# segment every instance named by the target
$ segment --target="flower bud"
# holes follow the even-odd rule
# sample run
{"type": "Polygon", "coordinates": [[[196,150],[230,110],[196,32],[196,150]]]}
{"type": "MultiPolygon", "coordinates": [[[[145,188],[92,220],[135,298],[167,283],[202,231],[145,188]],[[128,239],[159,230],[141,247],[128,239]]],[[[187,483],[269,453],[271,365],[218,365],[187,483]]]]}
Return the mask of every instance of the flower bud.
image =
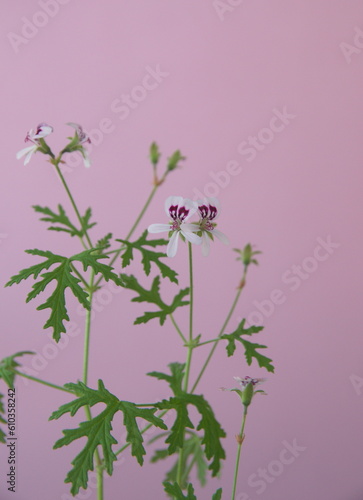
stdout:
{"type": "Polygon", "coordinates": [[[180,151],[181,150],[178,150],[174,152],[170,158],[168,158],[167,170],[170,171],[171,171],[175,169],[179,166],[178,164],[181,160],[185,160],[187,158],[183,156],[182,155],[180,151]]]}
{"type": "Polygon", "coordinates": [[[249,382],[244,388],[243,392],[242,390],[241,398],[242,404],[246,407],[250,405],[254,394],[254,390],[253,383],[251,382],[249,382]]]}
{"type": "Polygon", "coordinates": [[[159,159],[161,155],[158,145],[157,146],[156,142],[153,142],[150,147],[149,155],[150,157],[151,162],[155,167],[158,163],[159,159]]]}

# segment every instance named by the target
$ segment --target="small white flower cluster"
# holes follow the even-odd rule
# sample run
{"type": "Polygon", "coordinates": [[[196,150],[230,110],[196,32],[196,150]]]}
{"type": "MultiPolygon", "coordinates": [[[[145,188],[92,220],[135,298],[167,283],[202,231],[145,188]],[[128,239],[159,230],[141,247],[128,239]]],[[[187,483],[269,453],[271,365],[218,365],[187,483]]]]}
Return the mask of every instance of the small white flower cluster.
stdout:
{"type": "Polygon", "coordinates": [[[167,249],[167,257],[174,257],[177,251],[179,236],[181,235],[189,242],[195,244],[201,244],[202,248],[202,253],[205,257],[209,254],[210,246],[210,240],[215,236],[225,244],[229,243],[227,237],[221,232],[215,228],[215,220],[220,216],[220,206],[219,201],[215,198],[207,198],[203,200],[195,201],[178,196],[169,196],[165,202],[165,209],[167,216],[171,218],[170,224],[151,224],[147,230],[151,233],[157,233],[167,231],[172,234],[167,249]],[[189,223],[185,222],[198,211],[199,218],[198,222],[189,223]]]}
{"type": "MultiPolygon", "coordinates": [[[[45,123],[40,123],[37,127],[35,131],[32,129],[26,134],[25,142],[31,142],[32,145],[22,149],[16,154],[16,158],[19,159],[25,156],[24,161],[24,165],[28,164],[33,154],[38,151],[49,153],[50,150],[46,151],[43,149],[44,141],[42,145],[41,139],[43,139],[53,132],[53,127],[45,123]]],[[[82,146],[86,143],[91,143],[89,136],[85,133],[80,125],[75,123],[66,123],[75,129],[75,136],[71,143],[74,150],[78,150],[82,154],[85,166],[89,167],[91,163],[89,158],[88,151],[82,146]]],[[[66,147],[64,152],[71,152],[66,147]]]]}

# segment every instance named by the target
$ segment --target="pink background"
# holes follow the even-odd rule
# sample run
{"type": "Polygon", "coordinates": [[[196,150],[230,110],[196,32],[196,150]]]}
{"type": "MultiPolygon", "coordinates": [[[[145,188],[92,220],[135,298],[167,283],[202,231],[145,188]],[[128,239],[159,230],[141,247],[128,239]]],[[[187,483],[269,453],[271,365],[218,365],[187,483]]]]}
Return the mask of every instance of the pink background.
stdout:
{"type": "MultiPolygon", "coordinates": [[[[14,158],[28,129],[45,120],[56,128],[48,142],[58,151],[69,132],[64,122],[77,121],[91,132],[107,117],[111,132],[102,136],[93,131],[92,167],[88,170],[74,160],[65,175],[83,211],[92,204],[95,219],[94,240],[111,230],[116,238],[125,236],[151,188],[151,169],[147,157],[149,144],[156,139],[165,159],[178,147],[188,157],[182,169],[173,173],[160,189],[138,232],[154,222],[166,222],[162,204],[170,194],[194,197],[197,191],[219,197],[224,210],[217,227],[230,237],[230,249],[217,242],[206,260],[195,248],[196,331],[211,339],[218,332],[233,299],[241,271],[232,248],[251,242],[263,251],[259,267],[250,270],[247,285],[228,331],[263,306],[265,331],[255,340],[266,344],[277,368],[274,376],[255,366],[247,367],[240,350],[228,360],[221,345],[199,388],[213,406],[228,436],[224,443],[228,457],[220,480],[211,480],[203,491],[195,482],[198,499],[210,499],[217,487],[224,486],[224,500],[230,497],[235,450],[234,434],[239,431],[241,408],[236,395],[218,391],[219,386],[233,387],[233,375],[266,376],[267,397],[255,399],[247,423],[238,487],[238,500],[326,500],[361,500],[363,496],[362,465],[362,429],[363,377],[361,329],[361,235],[362,125],[363,3],[332,0],[223,1],[229,10],[218,13],[212,0],[189,2],[178,0],[83,2],[75,0],[44,3],[22,0],[8,4],[2,20],[2,120],[1,247],[1,283],[36,259],[23,253],[26,248],[47,249],[68,255],[81,251],[77,241],[69,241],[65,235],[48,232],[30,207],[35,204],[54,206],[60,202],[71,212],[62,187],[44,157],[38,153],[26,168],[14,158]],[[134,90],[143,83],[148,67],[159,67],[165,75],[154,90],[134,90]],[[129,93],[140,99],[128,113],[115,112],[116,100],[129,93]],[[290,116],[280,131],[266,131],[275,112],[285,110],[290,116]],[[295,441],[301,449],[291,464],[280,465],[280,453],[295,441]],[[266,303],[274,289],[281,290],[284,302],[271,308],[266,303]],[[259,150],[247,153],[243,141],[259,136],[259,150]],[[316,248],[330,237],[335,246],[329,254],[316,248]],[[261,469],[268,469],[269,482],[252,483],[261,469]],[[304,266],[303,277],[292,280],[294,265],[304,266]],[[328,258],[319,262],[313,256],[316,251],[328,258]],[[235,176],[225,173],[233,161],[235,176]]],[[[108,303],[95,314],[91,345],[90,386],[100,378],[119,398],[141,402],[169,396],[165,384],[144,375],[151,370],[164,371],[169,361],[185,361],[185,353],[170,324],[161,329],[156,322],[136,327],[131,324],[144,307],[128,303],[133,294],[123,290],[102,300],[108,303]]],[[[18,440],[17,494],[8,493],[4,482],[7,469],[5,447],[0,449],[1,500],[68,500],[69,487],[62,482],[79,445],[52,451],[52,446],[63,428],[72,427],[84,416],[46,422],[52,411],[69,399],[66,394],[17,379],[18,440]]],[[[32,282],[1,290],[2,327],[1,358],[20,350],[33,350],[54,358],[37,365],[38,377],[60,384],[81,378],[82,334],[72,336],[64,349],[54,348],[43,326],[47,313],[35,311],[36,303],[24,304],[32,282]]],[[[114,476],[105,481],[106,499],[165,498],[160,482],[167,464],[138,466],[127,451],[114,476]]],[[[187,286],[185,246],[171,263],[180,273],[182,286],[187,286]]],[[[74,301],[69,309],[76,334],[84,322],[74,301]]],[[[192,375],[204,358],[202,347],[193,359],[192,375]]],[[[117,423],[114,435],[121,441],[121,424],[117,423]]],[[[188,324],[181,311],[176,315],[183,326],[188,324]]],[[[94,490],[77,498],[97,498],[94,490]]],[[[33,370],[31,356],[23,363],[33,370]]]]}

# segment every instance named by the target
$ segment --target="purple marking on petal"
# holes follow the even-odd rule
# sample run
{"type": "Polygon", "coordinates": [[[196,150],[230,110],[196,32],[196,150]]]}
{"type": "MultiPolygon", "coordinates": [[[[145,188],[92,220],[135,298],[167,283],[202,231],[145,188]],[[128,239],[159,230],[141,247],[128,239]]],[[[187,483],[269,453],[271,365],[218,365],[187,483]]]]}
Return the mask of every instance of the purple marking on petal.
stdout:
{"type": "Polygon", "coordinates": [[[208,217],[208,207],[205,205],[200,205],[198,208],[199,211],[202,218],[205,219],[208,217]]]}
{"type": "Polygon", "coordinates": [[[183,206],[179,208],[178,213],[178,217],[181,221],[185,220],[189,213],[189,212],[190,211],[183,206]]]}
{"type": "Polygon", "coordinates": [[[177,218],[177,215],[178,205],[171,205],[169,208],[169,213],[171,217],[175,222],[177,218]]]}
{"type": "Polygon", "coordinates": [[[213,220],[217,215],[217,208],[215,206],[211,205],[209,205],[209,220],[213,220]]]}

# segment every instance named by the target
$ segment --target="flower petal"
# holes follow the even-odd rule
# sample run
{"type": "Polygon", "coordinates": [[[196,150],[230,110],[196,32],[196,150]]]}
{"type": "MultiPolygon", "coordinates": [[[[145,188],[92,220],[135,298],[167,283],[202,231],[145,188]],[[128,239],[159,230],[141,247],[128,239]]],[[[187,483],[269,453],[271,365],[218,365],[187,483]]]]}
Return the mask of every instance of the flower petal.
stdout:
{"type": "Polygon", "coordinates": [[[184,199],[181,207],[188,211],[188,214],[181,219],[184,221],[188,220],[197,210],[198,208],[197,202],[193,201],[189,199],[184,199]]]}
{"type": "Polygon", "coordinates": [[[220,203],[218,199],[213,197],[208,197],[197,201],[199,213],[202,219],[215,220],[219,217],[220,213],[220,203]]]}
{"type": "MultiPolygon", "coordinates": [[[[31,136],[33,140],[34,139],[43,138],[47,136],[53,132],[53,127],[45,123],[40,123],[42,124],[39,124],[34,135],[31,136]]],[[[30,135],[32,131],[28,133],[30,135]]]]}
{"type": "Polygon", "coordinates": [[[158,233],[168,231],[168,233],[171,229],[170,224],[152,224],[148,227],[148,231],[151,233],[158,233]]]}
{"type": "Polygon", "coordinates": [[[202,236],[202,254],[203,256],[207,256],[209,255],[210,247],[210,239],[206,231],[203,231],[202,236]]]}
{"type": "Polygon", "coordinates": [[[192,223],[183,223],[181,226],[182,229],[191,232],[198,232],[200,229],[199,225],[197,222],[196,224],[192,223]]]}
{"type": "Polygon", "coordinates": [[[31,151],[37,149],[38,146],[37,145],[33,145],[22,149],[16,153],[16,159],[19,159],[30,152],[31,151]]]}
{"type": "Polygon", "coordinates": [[[24,161],[24,165],[28,164],[33,154],[34,154],[38,147],[38,145],[32,145],[32,146],[24,148],[21,150],[16,154],[16,158],[19,159],[25,155],[26,155],[24,161]]]}
{"type": "Polygon", "coordinates": [[[229,240],[225,234],[220,231],[216,229],[213,229],[212,234],[216,236],[221,242],[228,245],[229,244],[229,240]]]}
{"type": "Polygon", "coordinates": [[[193,232],[186,230],[184,230],[184,226],[182,223],[180,231],[183,236],[190,242],[194,244],[201,244],[202,242],[202,241],[201,237],[200,237],[193,232]]]}
{"type": "Polygon", "coordinates": [[[180,231],[175,231],[171,237],[169,243],[167,247],[167,252],[166,252],[168,257],[174,257],[176,254],[178,246],[179,232],[180,231]]]}
{"type": "Polygon", "coordinates": [[[177,207],[183,203],[183,197],[179,196],[169,196],[166,200],[164,206],[167,217],[170,218],[171,216],[170,209],[172,206],[176,206],[177,207]]]}
{"type": "Polygon", "coordinates": [[[84,160],[84,166],[86,167],[90,167],[91,163],[91,162],[88,151],[84,148],[83,148],[81,152],[84,160]]]}

